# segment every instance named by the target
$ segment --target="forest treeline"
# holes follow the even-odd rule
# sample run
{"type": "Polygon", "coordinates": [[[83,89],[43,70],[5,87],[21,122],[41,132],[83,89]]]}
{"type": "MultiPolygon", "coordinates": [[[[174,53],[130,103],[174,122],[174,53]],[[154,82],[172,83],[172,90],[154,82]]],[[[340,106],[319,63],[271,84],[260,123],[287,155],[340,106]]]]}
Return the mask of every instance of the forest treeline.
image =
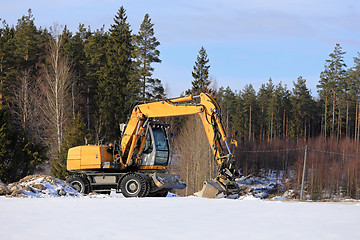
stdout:
{"type": "MultiPolygon", "coordinates": [[[[109,29],[102,28],[94,30],[80,23],[77,32],[73,33],[65,26],[55,25],[49,29],[36,26],[31,10],[19,19],[15,26],[9,26],[4,19],[0,31],[0,179],[6,182],[14,181],[35,171],[40,164],[48,160],[51,164],[51,171],[54,176],[62,178],[66,177],[66,156],[68,148],[86,143],[108,143],[120,137],[118,123],[126,122],[132,107],[135,103],[166,98],[165,90],[160,79],[152,77],[156,64],[162,64],[158,47],[160,43],[155,36],[154,26],[149,15],[145,15],[138,32],[134,33],[127,21],[126,10],[120,6],[109,29]]],[[[192,73],[191,89],[183,89],[184,94],[197,94],[201,92],[210,92],[220,104],[222,111],[222,121],[230,140],[238,145],[231,145],[239,167],[244,174],[255,174],[261,171],[277,171],[293,179],[292,184],[299,184],[298,177],[303,155],[302,150],[292,152],[288,149],[303,149],[306,144],[315,144],[324,151],[357,154],[360,130],[360,56],[356,56],[352,67],[348,67],[344,61],[345,51],[337,44],[325,63],[324,69],[319,69],[319,80],[316,93],[311,93],[304,78],[299,76],[290,87],[281,83],[276,83],[270,78],[257,90],[249,83],[241,90],[233,90],[230,86],[217,88],[210,76],[210,61],[203,46],[198,53],[192,73]],[[264,151],[269,150],[284,150],[286,155],[264,151]]],[[[193,183],[186,194],[190,194],[202,186],[202,181],[216,173],[216,165],[205,160],[201,163],[199,159],[211,158],[208,148],[196,146],[209,144],[199,131],[198,122],[192,118],[186,119],[171,119],[173,149],[182,155],[187,147],[193,148],[182,162],[182,167],[173,166],[193,183]],[[190,179],[191,174],[203,177],[190,179]],[[189,145],[189,139],[197,142],[189,145]]],[[[359,158],[352,156],[349,160],[312,156],[315,162],[309,170],[307,181],[310,188],[319,193],[327,186],[333,186],[335,177],[338,185],[352,192],[351,196],[360,197],[357,193],[359,158]],[[325,181],[321,174],[313,175],[320,168],[333,171],[333,177],[325,181]],[[341,161],[352,167],[351,172],[341,161]]]]}
{"type": "Polygon", "coordinates": [[[1,117],[0,154],[0,178],[7,182],[16,180],[32,172],[37,164],[49,159],[51,163],[51,171],[54,176],[62,178],[66,176],[66,156],[68,147],[89,143],[110,142],[120,137],[119,123],[126,122],[132,105],[136,102],[163,99],[165,95],[165,90],[160,80],[152,76],[154,63],[161,63],[158,47],[160,43],[154,35],[153,24],[148,14],[145,15],[137,33],[133,33],[124,8],[121,6],[114,17],[114,22],[107,31],[103,27],[94,31],[80,23],[76,34],[69,31],[67,26],[62,27],[56,24],[49,29],[36,27],[31,10],[19,19],[16,26],[9,26],[4,19],[0,31],[0,85],[1,117]],[[25,158],[11,153],[21,151],[32,156],[25,158]],[[29,151],[28,142],[33,147],[29,151]]]}

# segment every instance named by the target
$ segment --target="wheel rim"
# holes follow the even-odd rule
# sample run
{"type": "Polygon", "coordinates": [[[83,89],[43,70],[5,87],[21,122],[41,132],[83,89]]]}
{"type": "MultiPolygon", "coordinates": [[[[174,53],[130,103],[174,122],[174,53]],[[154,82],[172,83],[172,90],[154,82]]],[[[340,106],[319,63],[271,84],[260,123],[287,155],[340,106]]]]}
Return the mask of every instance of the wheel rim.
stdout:
{"type": "Polygon", "coordinates": [[[126,182],[125,188],[128,193],[132,195],[136,195],[140,190],[140,183],[138,181],[134,180],[129,180],[131,181],[126,182]]]}
{"type": "Polygon", "coordinates": [[[72,181],[70,185],[77,191],[81,193],[83,189],[82,188],[82,184],[78,181],[72,181]]]}

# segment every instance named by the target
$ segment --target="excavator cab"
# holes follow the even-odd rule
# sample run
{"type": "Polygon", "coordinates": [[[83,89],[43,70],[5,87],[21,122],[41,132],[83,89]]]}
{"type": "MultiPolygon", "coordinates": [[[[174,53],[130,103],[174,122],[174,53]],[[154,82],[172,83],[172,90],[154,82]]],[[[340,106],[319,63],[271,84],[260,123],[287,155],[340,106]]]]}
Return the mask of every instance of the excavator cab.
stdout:
{"type": "Polygon", "coordinates": [[[162,124],[148,124],[145,145],[144,147],[142,160],[140,165],[145,166],[155,165],[158,166],[168,166],[169,160],[170,151],[169,143],[166,130],[166,125],[162,124]]]}

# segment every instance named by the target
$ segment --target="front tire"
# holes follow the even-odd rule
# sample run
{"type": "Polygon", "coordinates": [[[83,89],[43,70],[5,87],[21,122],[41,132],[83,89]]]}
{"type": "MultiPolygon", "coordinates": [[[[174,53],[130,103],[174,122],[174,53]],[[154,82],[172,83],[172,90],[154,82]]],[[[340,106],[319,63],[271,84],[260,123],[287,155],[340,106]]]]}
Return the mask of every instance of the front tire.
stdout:
{"type": "Polygon", "coordinates": [[[89,185],[87,179],[84,178],[84,177],[76,175],[72,175],[74,176],[70,176],[67,180],[66,178],[66,183],[70,184],[69,185],[80,193],[84,194],[88,194],[89,192],[89,185]]]}
{"type": "Polygon", "coordinates": [[[120,189],[124,197],[145,197],[148,193],[148,185],[144,178],[140,175],[138,174],[132,173],[127,175],[121,180],[120,185],[120,189]]]}

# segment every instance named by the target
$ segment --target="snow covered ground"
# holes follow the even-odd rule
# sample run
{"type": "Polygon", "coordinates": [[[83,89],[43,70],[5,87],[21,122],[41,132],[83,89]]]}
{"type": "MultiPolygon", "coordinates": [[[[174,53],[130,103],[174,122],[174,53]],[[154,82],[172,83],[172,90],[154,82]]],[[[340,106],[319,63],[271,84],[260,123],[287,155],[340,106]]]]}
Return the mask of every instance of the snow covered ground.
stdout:
{"type": "Polygon", "coordinates": [[[111,239],[235,239],[274,239],[305,240],[316,239],[360,239],[360,231],[358,227],[360,220],[360,203],[317,203],[261,200],[249,197],[241,200],[219,199],[208,199],[193,197],[137,198],[128,199],[118,196],[106,197],[68,197],[46,198],[12,198],[0,197],[0,239],[8,240],[15,239],[111,239]]]}

